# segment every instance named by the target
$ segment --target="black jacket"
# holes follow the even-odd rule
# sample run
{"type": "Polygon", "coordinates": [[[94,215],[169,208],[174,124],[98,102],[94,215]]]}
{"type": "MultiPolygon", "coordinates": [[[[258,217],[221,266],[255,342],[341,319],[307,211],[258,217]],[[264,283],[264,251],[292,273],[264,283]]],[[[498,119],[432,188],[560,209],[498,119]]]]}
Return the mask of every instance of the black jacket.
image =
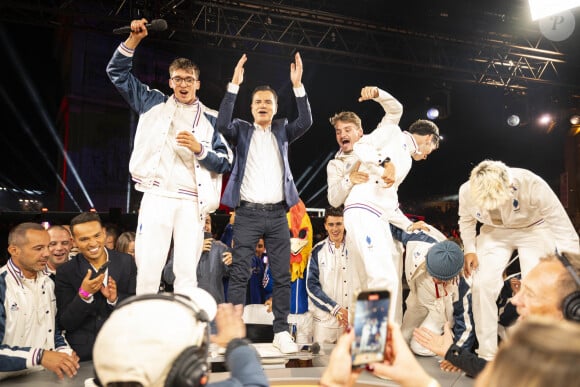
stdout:
{"type": "MultiPolygon", "coordinates": [[[[92,350],[97,334],[105,321],[114,309],[100,291],[94,294],[92,303],[88,303],[79,297],[78,291],[88,269],[92,267],[85,257],[79,253],[69,261],[59,267],[56,275],[55,290],[57,305],[57,322],[60,328],[64,331],[66,339],[72,348],[83,361],[92,359],[92,350]]],[[[136,279],[137,269],[133,257],[127,254],[107,249],[109,256],[108,276],[113,278],[117,282],[118,303],[124,299],[136,294],[136,279]]]]}

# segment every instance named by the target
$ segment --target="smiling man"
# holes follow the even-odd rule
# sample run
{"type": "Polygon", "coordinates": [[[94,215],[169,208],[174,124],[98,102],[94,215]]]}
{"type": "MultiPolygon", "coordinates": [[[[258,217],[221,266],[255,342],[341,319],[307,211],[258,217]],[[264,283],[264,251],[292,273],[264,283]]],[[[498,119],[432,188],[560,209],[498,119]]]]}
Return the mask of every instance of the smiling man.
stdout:
{"type": "Polygon", "coordinates": [[[54,296],[54,283],[44,271],[49,258],[49,233],[38,223],[22,223],[11,230],[8,237],[8,250],[10,257],[6,265],[0,268],[0,379],[46,368],[62,378],[66,375],[73,378],[77,371],[79,358],[72,350],[56,325],[56,304],[54,296]]]}
{"type": "Polygon", "coordinates": [[[98,332],[118,302],[130,296],[135,294],[137,269],[133,258],[127,254],[105,248],[106,233],[102,226],[99,215],[95,213],[85,212],[72,219],[70,223],[73,237],[80,253],[58,268],[56,276],[56,295],[58,310],[58,321],[62,329],[66,330],[67,339],[82,361],[92,359],[92,348],[98,332]]]}
{"type": "Polygon", "coordinates": [[[50,237],[49,250],[50,253],[46,267],[47,273],[54,279],[57,269],[69,259],[69,254],[72,246],[70,233],[65,227],[58,225],[53,225],[47,229],[48,233],[50,237]]]}
{"type": "Polygon", "coordinates": [[[414,224],[398,209],[398,187],[405,179],[411,168],[413,160],[418,161],[424,160],[438,148],[440,138],[438,126],[427,120],[417,120],[404,132],[398,125],[403,112],[403,106],[394,96],[375,86],[366,86],[361,89],[359,102],[373,100],[383,107],[385,114],[377,127],[370,134],[364,135],[360,118],[354,112],[342,111],[329,119],[335,129],[337,142],[340,148],[335,157],[327,164],[328,200],[332,206],[344,205],[344,223],[347,231],[346,241],[353,265],[366,269],[353,284],[359,283],[362,289],[355,289],[355,292],[369,288],[390,288],[392,298],[396,300],[395,321],[400,321],[402,316],[401,278],[402,274],[402,260],[393,244],[389,223],[405,231],[423,228],[420,221],[414,224]]]}
{"type": "Polygon", "coordinates": [[[121,95],[139,116],[129,167],[136,190],[144,193],[140,205],[135,244],[135,258],[139,271],[137,279],[137,294],[157,293],[162,272],[173,239],[175,281],[174,290],[179,293],[187,293],[197,286],[196,267],[202,251],[204,217],[219,207],[221,191],[222,174],[230,170],[233,154],[219,133],[214,129],[217,113],[202,104],[196,94],[200,87],[200,69],[191,60],[184,58],[175,59],[169,66],[169,86],[174,94],[167,95],[144,84],[131,73],[133,56],[138,45],[148,34],[145,19],[131,21],[131,34],[116,50],[107,67],[109,77],[121,95]]]}
{"type": "Polygon", "coordinates": [[[289,145],[305,133],[312,124],[312,116],[306,92],[302,82],[303,65],[300,54],[296,53],[295,62],[290,65],[290,77],[296,99],[298,117],[290,123],[286,118],[274,120],[278,100],[276,92],[268,86],[259,86],[253,91],[251,109],[254,123],[232,118],[234,106],[239,87],[243,80],[244,66],[247,59],[245,53],[240,59],[235,68],[233,77],[220,106],[216,127],[230,142],[236,144],[236,160],[222,198],[222,203],[235,210],[236,215],[233,228],[234,254],[228,289],[228,300],[234,304],[244,304],[246,297],[246,285],[251,273],[250,266],[257,242],[263,235],[267,249],[271,274],[274,278],[273,301],[273,314],[274,346],[284,353],[297,352],[298,347],[288,332],[287,318],[290,310],[290,274],[289,270],[290,242],[286,212],[300,201],[290,168],[288,154],[289,145]]]}
{"type": "Polygon", "coordinates": [[[308,264],[307,272],[306,287],[310,303],[309,309],[313,315],[313,342],[335,344],[349,324],[349,318],[348,309],[351,303],[352,293],[351,273],[352,267],[344,241],[345,233],[343,219],[343,208],[328,207],[325,212],[324,228],[329,236],[314,246],[308,264]]]}

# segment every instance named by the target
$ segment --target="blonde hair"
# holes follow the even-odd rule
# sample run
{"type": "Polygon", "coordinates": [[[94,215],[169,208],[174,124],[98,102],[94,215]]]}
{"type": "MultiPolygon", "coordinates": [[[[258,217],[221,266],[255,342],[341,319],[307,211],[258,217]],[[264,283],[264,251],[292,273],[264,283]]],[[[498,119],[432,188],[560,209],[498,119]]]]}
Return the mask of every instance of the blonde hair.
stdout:
{"type": "Polygon", "coordinates": [[[544,386],[557,387],[566,387],[580,380],[580,335],[580,324],[573,322],[530,316],[524,321],[518,323],[515,331],[500,348],[492,363],[487,364],[489,368],[483,377],[486,386],[493,387],[505,386],[518,387],[540,387],[544,386]]]}
{"type": "Polygon", "coordinates": [[[485,160],[480,163],[472,170],[469,181],[470,185],[470,191],[471,197],[477,206],[485,210],[491,210],[496,209],[511,198],[510,179],[508,167],[501,161],[485,160]]]}
{"type": "Polygon", "coordinates": [[[357,128],[362,130],[362,122],[360,118],[356,113],[349,111],[344,111],[337,113],[329,119],[330,123],[334,128],[336,124],[336,122],[340,121],[344,122],[353,123],[357,128]]]}

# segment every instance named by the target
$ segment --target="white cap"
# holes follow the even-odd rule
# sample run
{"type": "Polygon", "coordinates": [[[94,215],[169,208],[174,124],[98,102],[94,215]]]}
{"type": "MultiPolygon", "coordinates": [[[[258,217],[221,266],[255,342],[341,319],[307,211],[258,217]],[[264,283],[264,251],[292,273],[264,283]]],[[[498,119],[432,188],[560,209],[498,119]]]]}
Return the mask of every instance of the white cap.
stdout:
{"type": "Polygon", "coordinates": [[[113,382],[124,382],[135,381],[147,386],[164,386],[165,380],[175,360],[184,349],[190,346],[200,346],[205,339],[207,323],[199,321],[196,317],[201,305],[210,309],[208,313],[212,319],[217,309],[214,301],[212,306],[204,293],[192,292],[198,295],[194,302],[176,295],[157,295],[135,296],[126,303],[118,306],[108,318],[97,336],[93,350],[93,363],[97,377],[103,385],[113,382]]]}
{"type": "Polygon", "coordinates": [[[195,287],[182,292],[183,294],[191,299],[199,309],[205,311],[208,317],[209,321],[211,321],[214,319],[217,312],[217,305],[215,300],[211,294],[205,290],[197,287],[195,287]]]}

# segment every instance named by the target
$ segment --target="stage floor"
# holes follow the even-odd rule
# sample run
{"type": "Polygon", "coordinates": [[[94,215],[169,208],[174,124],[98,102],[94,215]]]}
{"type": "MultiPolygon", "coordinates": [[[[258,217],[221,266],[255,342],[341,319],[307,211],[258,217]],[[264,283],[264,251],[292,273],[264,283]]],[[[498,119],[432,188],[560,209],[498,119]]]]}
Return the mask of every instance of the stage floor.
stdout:
{"type": "MultiPolygon", "coordinates": [[[[277,362],[269,361],[263,366],[272,386],[316,386],[327,362],[331,347],[323,347],[318,355],[302,355],[297,359],[282,359],[277,362]]],[[[94,377],[93,362],[83,362],[77,375],[73,378],[60,381],[53,372],[45,371],[36,372],[27,375],[0,381],[3,387],[22,386],[47,387],[52,386],[84,386],[85,379],[94,377]]],[[[470,387],[474,386],[474,380],[461,373],[449,373],[441,371],[439,367],[439,359],[435,357],[417,357],[419,362],[431,376],[438,380],[442,387],[470,387]]],[[[357,381],[357,386],[396,386],[397,384],[391,381],[380,379],[364,371],[357,381]]],[[[220,381],[229,378],[229,372],[217,372],[213,371],[208,382],[220,381]]],[[[210,359],[215,367],[211,367],[215,370],[220,368],[218,359],[210,359]]]]}

